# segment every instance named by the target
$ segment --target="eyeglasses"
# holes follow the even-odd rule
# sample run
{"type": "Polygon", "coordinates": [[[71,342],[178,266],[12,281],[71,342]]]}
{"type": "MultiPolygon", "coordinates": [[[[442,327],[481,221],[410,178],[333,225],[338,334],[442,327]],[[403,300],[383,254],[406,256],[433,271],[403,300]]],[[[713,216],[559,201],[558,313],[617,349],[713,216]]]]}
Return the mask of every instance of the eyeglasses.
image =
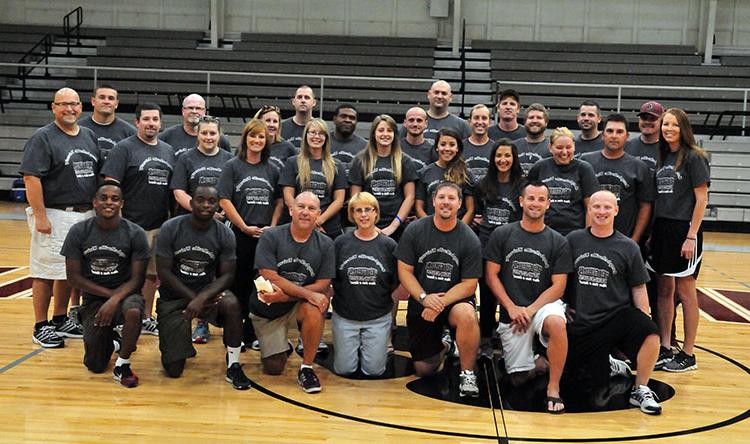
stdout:
{"type": "Polygon", "coordinates": [[[311,130],[307,132],[308,135],[313,136],[325,137],[327,135],[326,132],[322,131],[315,130],[311,130]]]}
{"type": "Polygon", "coordinates": [[[54,105],[64,108],[73,108],[77,107],[81,105],[81,102],[53,102],[54,105]]]}
{"type": "Polygon", "coordinates": [[[279,107],[270,105],[264,105],[259,110],[261,115],[271,111],[275,112],[280,113],[280,111],[279,107]]]}
{"type": "Polygon", "coordinates": [[[202,116],[198,119],[199,124],[200,123],[214,123],[218,125],[220,123],[220,119],[217,117],[206,115],[202,116]]]}
{"type": "Polygon", "coordinates": [[[353,210],[354,213],[359,214],[369,214],[375,211],[375,208],[371,207],[358,207],[353,210]]]}

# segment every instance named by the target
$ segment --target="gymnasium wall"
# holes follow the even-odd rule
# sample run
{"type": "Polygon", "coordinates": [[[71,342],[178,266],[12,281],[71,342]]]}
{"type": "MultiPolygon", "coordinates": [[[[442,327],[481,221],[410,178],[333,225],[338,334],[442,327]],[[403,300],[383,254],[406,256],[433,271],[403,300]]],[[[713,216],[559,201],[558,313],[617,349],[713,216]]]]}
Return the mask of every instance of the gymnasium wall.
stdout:
{"type": "MultiPolygon", "coordinates": [[[[463,14],[467,21],[467,38],[502,40],[683,44],[700,46],[700,27],[708,0],[463,0],[463,14]]],[[[430,0],[224,0],[225,31],[229,33],[254,32],[448,38],[452,35],[452,17],[436,18],[430,16],[430,0]]],[[[64,14],[78,6],[84,6],[86,25],[164,29],[208,30],[210,15],[210,0],[131,0],[124,2],[85,0],[0,0],[0,22],[27,24],[59,25],[64,14]]],[[[716,27],[716,44],[722,46],[750,47],[750,0],[719,0],[716,27]]],[[[432,0],[441,3],[449,0],[432,0]]]]}

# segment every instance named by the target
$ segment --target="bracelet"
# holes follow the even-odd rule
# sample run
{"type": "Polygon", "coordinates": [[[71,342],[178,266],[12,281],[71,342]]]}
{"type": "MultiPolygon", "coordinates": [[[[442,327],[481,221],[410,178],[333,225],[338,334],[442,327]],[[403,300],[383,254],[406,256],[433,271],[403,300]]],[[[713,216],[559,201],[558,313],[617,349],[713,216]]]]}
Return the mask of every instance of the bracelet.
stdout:
{"type": "Polygon", "coordinates": [[[403,220],[397,215],[396,214],[395,219],[399,221],[400,224],[403,224],[403,220]]]}
{"type": "Polygon", "coordinates": [[[698,239],[695,237],[691,237],[687,236],[686,239],[695,241],[698,239]]]}

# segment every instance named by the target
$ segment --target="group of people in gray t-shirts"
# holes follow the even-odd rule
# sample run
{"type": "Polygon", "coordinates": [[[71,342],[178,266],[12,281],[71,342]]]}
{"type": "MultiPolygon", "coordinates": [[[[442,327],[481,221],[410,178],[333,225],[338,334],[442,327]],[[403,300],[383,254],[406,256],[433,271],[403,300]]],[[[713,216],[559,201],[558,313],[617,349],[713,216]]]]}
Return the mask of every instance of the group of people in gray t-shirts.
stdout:
{"type": "Polygon", "coordinates": [[[300,86],[292,99],[295,115],[282,122],[279,108],[265,105],[243,129],[237,149],[232,153],[217,118],[206,115],[205,100],[193,93],[183,100],[183,122],[161,133],[161,109],[152,103],[137,106],[134,128],[114,115],[118,93],[110,85],[99,86],[92,98],[93,114],[79,123],[81,104],[78,93],[66,87],[57,92],[52,106],[55,121],[37,131],[27,143],[21,168],[27,186],[29,226],[32,234],[30,261],[36,320],[33,341],[45,347],[64,347],[63,337],[84,337],[84,363],[92,372],[104,372],[114,351],[117,355],[113,377],[128,388],[139,384],[129,362],[140,333],[159,335],[162,366],[169,377],[179,377],[195,351],[193,344],[209,341],[209,323],[222,328],[226,354],[226,380],[239,390],[252,386],[238,360],[245,347],[259,350],[263,372],[280,375],[293,348],[287,328],[296,321],[300,333],[297,349],[303,358],[297,380],[306,393],[320,392],[322,383],[312,367],[317,353],[328,346],[322,338],[331,300],[334,371],[341,375],[382,376],[386,371],[398,300],[408,299],[409,350],[418,376],[436,374],[449,351],[459,356],[460,397],[480,395],[474,372],[477,356],[493,357],[492,337],[499,338],[505,369],[515,386],[547,373],[546,412],[565,412],[560,383],[568,380],[590,387],[606,387],[611,377],[630,376],[630,365],[638,369],[629,402],[648,414],[662,411],[648,383],[653,368],[682,372],[697,368],[693,349],[698,320],[695,282],[701,263],[702,221],[710,178],[707,157],[697,146],[685,112],[650,101],[639,110],[640,136],[628,141],[628,121],[622,114],[609,114],[599,132],[600,112],[596,102],[584,101],[579,117],[581,137],[561,126],[545,136],[550,112],[541,104],[528,105],[523,126],[519,125],[520,97],[510,89],[499,94],[495,124],[486,105],[476,105],[466,121],[447,112],[452,96],[449,83],[439,80],[427,91],[429,109],[409,108],[400,133],[394,118],[382,114],[373,121],[368,140],[355,135],[358,109],[343,103],[334,110],[334,130],[311,116],[317,102],[311,87],[300,86]],[[675,292],[684,306],[685,343],[676,355],[671,348],[675,292]],[[84,298],[76,317],[66,315],[70,296],[84,298]],[[46,319],[52,292],[56,297],[52,322],[46,319]],[[475,295],[478,287],[481,302],[478,322],[475,295]],[[151,315],[158,286],[157,319],[151,315]],[[590,147],[578,157],[577,146],[590,147]]]}

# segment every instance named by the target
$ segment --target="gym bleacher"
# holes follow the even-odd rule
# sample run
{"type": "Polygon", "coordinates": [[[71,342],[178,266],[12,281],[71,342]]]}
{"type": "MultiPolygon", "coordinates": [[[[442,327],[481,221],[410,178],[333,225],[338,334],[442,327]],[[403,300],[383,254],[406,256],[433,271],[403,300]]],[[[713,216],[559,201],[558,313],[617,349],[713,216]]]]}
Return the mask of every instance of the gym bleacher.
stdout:
{"type": "MultiPolygon", "coordinates": [[[[208,99],[212,113],[228,119],[225,129],[233,142],[252,113],[263,105],[278,105],[285,117],[294,112],[289,99],[297,85],[307,84],[323,94],[322,114],[329,119],[338,102],[352,102],[360,111],[360,131],[379,113],[392,114],[399,122],[410,105],[426,105],[426,92],[434,76],[436,39],[387,37],[371,37],[242,33],[239,40],[216,50],[205,47],[204,32],[81,27],[82,42],[69,56],[59,27],[3,25],[0,32],[0,62],[16,62],[48,32],[56,38],[48,63],[88,68],[51,68],[47,77],[43,68],[36,68],[27,78],[25,91],[19,83],[19,69],[0,65],[0,103],[5,112],[0,114],[0,190],[8,191],[18,170],[24,142],[34,129],[51,121],[47,107],[54,90],[67,85],[81,92],[84,103],[95,82],[112,84],[119,90],[121,113],[131,113],[138,102],[157,102],[166,110],[165,127],[179,121],[181,99],[195,91],[208,99]]],[[[590,98],[600,103],[603,115],[618,109],[618,85],[648,85],[643,87],[620,89],[619,109],[635,124],[637,111],[642,103],[651,99],[686,110],[702,143],[711,154],[713,179],[706,221],[750,222],[750,138],[737,137],[737,130],[729,141],[707,140],[703,136],[721,111],[743,111],[744,88],[750,83],[750,57],[721,57],[721,66],[703,66],[701,57],[692,46],[621,44],[523,42],[474,40],[470,50],[489,52],[491,78],[495,89],[513,88],[520,92],[523,106],[537,101],[551,108],[551,126],[564,125],[574,128],[579,103],[590,98]],[[574,85],[526,85],[513,82],[565,83],[574,85]],[[678,86],[706,89],[674,89],[678,86]]]]}

